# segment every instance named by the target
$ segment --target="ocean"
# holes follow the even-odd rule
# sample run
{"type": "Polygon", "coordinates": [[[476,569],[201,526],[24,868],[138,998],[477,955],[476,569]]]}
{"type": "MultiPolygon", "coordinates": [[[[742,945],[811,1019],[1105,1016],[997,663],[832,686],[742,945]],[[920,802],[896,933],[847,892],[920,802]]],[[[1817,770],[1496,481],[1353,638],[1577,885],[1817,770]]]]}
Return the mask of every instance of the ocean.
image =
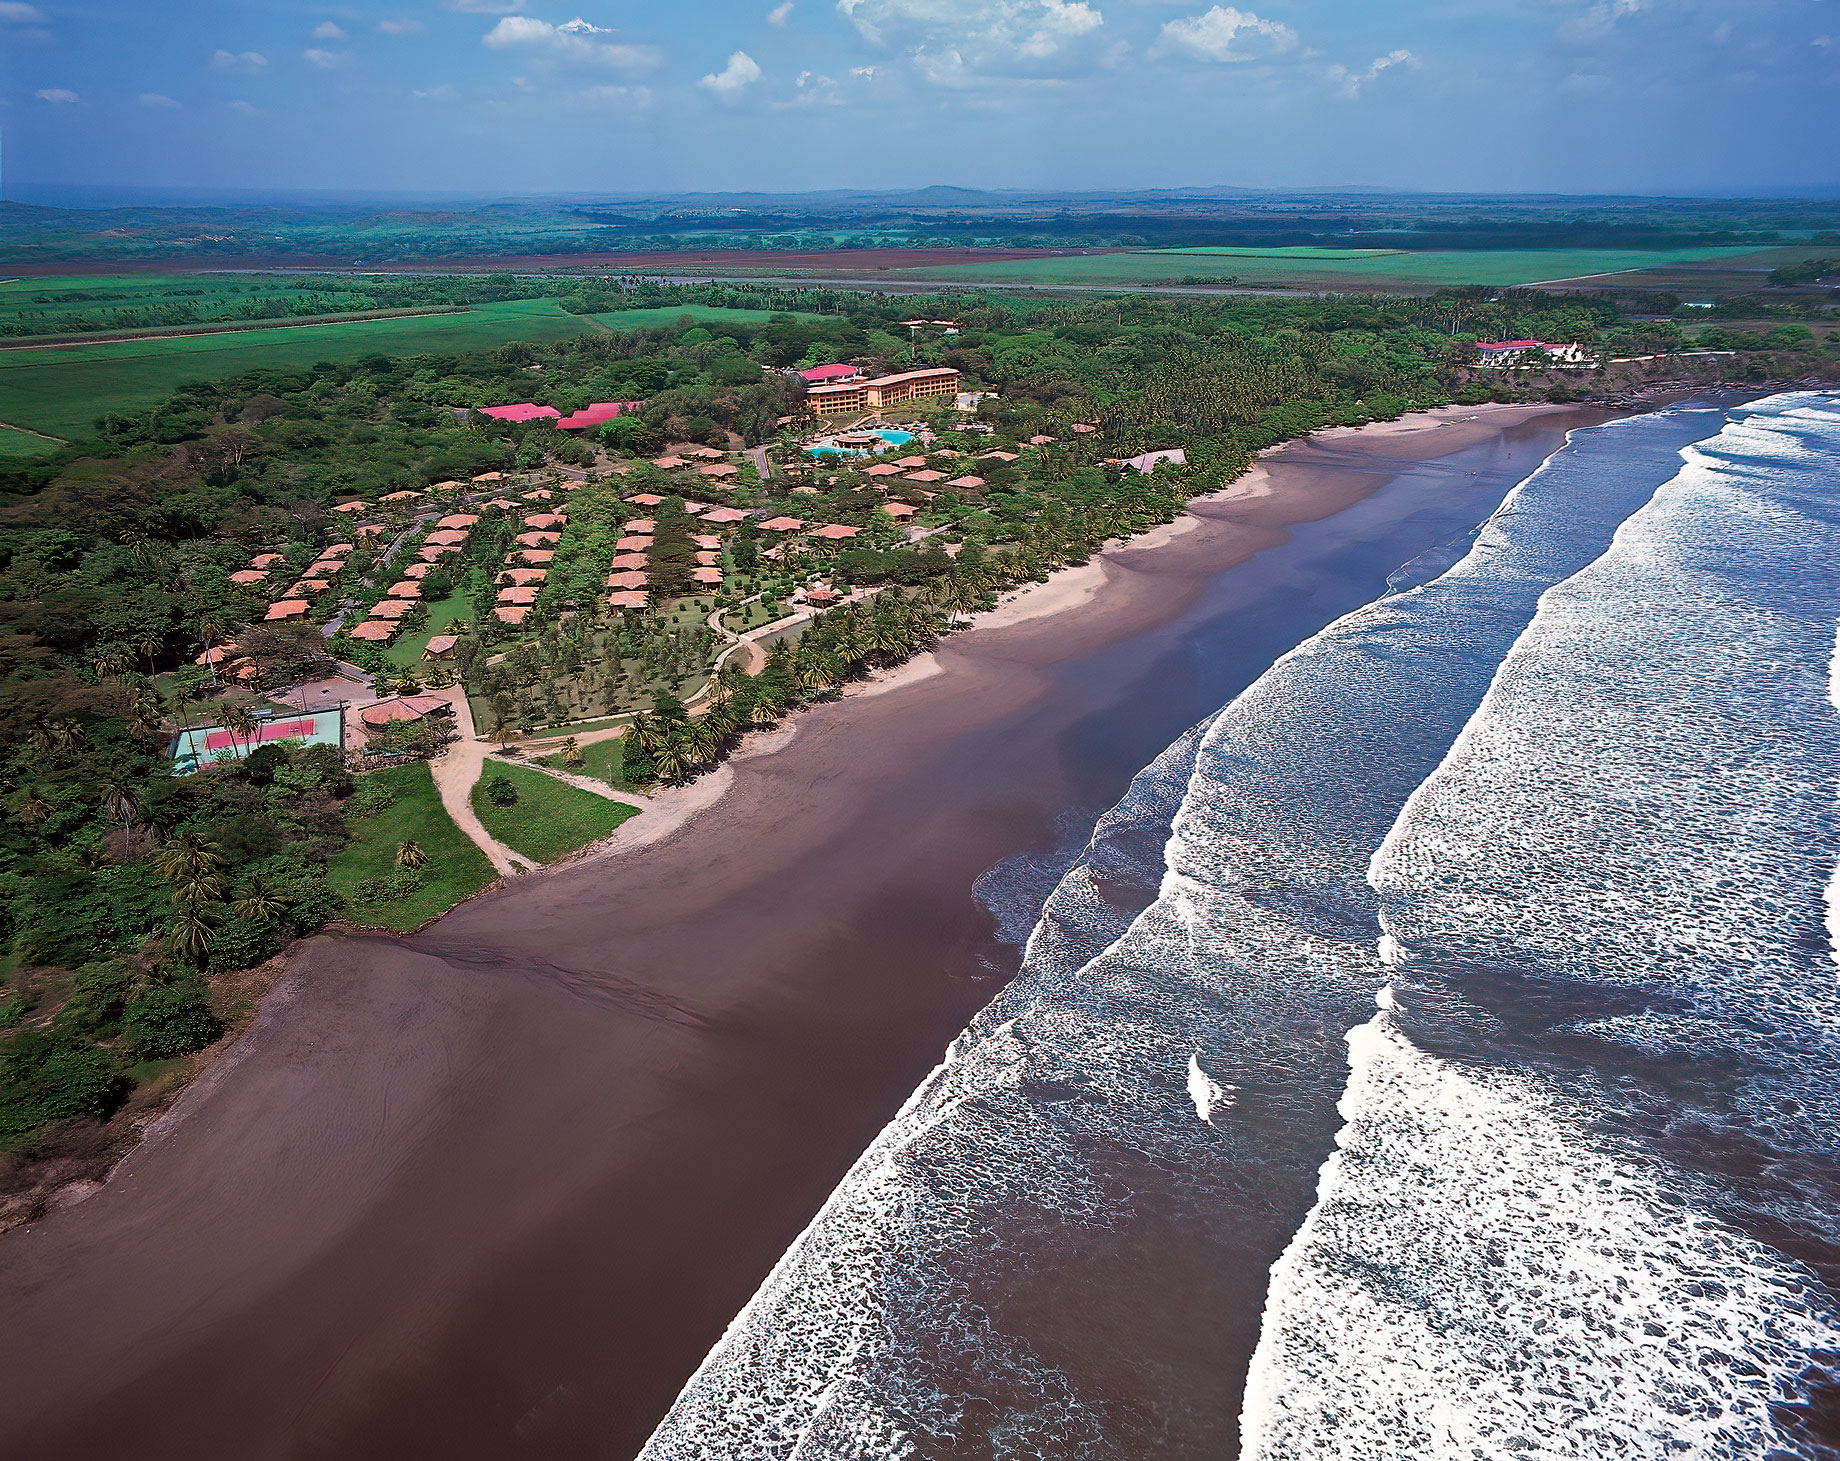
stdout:
{"type": "Polygon", "coordinates": [[[1049,882],[1017,973],[855,1165],[704,1362],[646,1448],[647,1457],[1591,1457],[1836,1456],[1840,1188],[1835,937],[1839,931],[1840,399],[1799,393],[1728,408],[1692,404],[1581,430],[1486,519],[1396,568],[1382,593],[1284,654],[1152,762],[1083,843],[986,876],[998,921],[1020,932],[1049,882]]]}

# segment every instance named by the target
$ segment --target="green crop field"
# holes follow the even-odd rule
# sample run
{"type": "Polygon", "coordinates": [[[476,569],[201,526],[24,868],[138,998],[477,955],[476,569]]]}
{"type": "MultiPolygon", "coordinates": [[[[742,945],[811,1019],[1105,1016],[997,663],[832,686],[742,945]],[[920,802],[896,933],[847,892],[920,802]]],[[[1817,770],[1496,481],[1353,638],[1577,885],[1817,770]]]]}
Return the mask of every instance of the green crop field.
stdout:
{"type": "Polygon", "coordinates": [[[0,466],[32,461],[58,449],[56,443],[26,432],[0,427],[0,466]]]}
{"type": "MultiPolygon", "coordinates": [[[[600,326],[611,329],[630,329],[672,327],[685,317],[700,325],[741,324],[760,325],[775,317],[776,312],[742,308],[690,304],[598,313],[587,317],[600,326]]],[[[832,318],[828,316],[802,312],[792,312],[794,318],[810,321],[832,318]]]]}
{"type": "Polygon", "coordinates": [[[190,383],[231,377],[259,367],[295,371],[322,361],[348,361],[372,354],[458,353],[494,347],[512,340],[548,342],[579,333],[587,326],[551,300],[526,300],[476,306],[452,314],[245,330],[215,335],[176,336],[71,346],[0,349],[0,421],[59,436],[83,436],[105,412],[129,413],[155,405],[190,383]]]}
{"type": "Polygon", "coordinates": [[[1193,281],[1325,290],[1405,288],[1420,289],[1448,285],[1517,285],[1757,255],[1757,248],[1738,247],[1637,250],[1576,249],[1428,252],[1360,252],[1318,249],[1278,250],[1156,250],[1068,255],[977,264],[899,270],[905,278],[973,284],[1126,286],[1193,281]]]}

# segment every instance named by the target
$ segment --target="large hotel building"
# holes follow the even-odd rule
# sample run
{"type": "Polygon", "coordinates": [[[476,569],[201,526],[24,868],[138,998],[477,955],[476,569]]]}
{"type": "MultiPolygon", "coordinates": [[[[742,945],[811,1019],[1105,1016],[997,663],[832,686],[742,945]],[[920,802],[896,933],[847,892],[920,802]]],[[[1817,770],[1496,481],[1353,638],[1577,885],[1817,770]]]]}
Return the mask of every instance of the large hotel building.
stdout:
{"type": "Polygon", "coordinates": [[[954,368],[932,367],[871,379],[815,385],[808,388],[805,400],[814,414],[825,415],[876,411],[900,404],[933,397],[956,398],[961,374],[954,368]]]}

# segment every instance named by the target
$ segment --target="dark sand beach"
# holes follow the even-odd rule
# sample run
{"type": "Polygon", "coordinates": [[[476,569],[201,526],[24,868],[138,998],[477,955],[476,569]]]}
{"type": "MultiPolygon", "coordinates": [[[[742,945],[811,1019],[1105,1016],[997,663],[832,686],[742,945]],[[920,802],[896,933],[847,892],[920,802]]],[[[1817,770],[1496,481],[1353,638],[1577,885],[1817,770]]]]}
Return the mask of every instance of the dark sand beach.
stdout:
{"type": "Polygon", "coordinates": [[[1072,809],[1088,824],[1166,744],[1296,641],[1373,594],[1369,578],[1449,537],[1449,520],[1472,525],[1594,411],[1480,407],[1292,444],[1175,524],[1026,594],[885,682],[808,712],[678,799],[681,816],[648,813],[610,850],[471,902],[413,938],[327,937],[302,947],[248,1035],[174,1108],[102,1190],[0,1240],[0,1455],[66,1457],[629,1457],[793,1236],[1017,958],[970,889],[997,860],[1054,845],[1072,809]]]}

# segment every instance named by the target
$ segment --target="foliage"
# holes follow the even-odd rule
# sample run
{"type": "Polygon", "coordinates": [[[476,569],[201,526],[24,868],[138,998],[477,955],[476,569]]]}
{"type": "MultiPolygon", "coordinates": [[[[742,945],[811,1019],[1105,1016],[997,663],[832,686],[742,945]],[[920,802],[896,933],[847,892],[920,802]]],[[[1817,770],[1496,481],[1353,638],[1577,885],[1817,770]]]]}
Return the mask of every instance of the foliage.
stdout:
{"type": "Polygon", "coordinates": [[[206,989],[199,979],[187,976],[169,984],[151,986],[126,1006],[123,1019],[124,1040],[141,1058],[159,1060],[186,1054],[212,1043],[222,1034],[225,1025],[212,1009],[206,989]]]}
{"type": "Polygon", "coordinates": [[[639,809],[572,786],[537,769],[507,765],[492,778],[511,782],[516,800],[508,805],[496,802],[485,790],[486,782],[474,790],[473,807],[492,836],[534,862],[549,863],[607,835],[639,809]]]}

